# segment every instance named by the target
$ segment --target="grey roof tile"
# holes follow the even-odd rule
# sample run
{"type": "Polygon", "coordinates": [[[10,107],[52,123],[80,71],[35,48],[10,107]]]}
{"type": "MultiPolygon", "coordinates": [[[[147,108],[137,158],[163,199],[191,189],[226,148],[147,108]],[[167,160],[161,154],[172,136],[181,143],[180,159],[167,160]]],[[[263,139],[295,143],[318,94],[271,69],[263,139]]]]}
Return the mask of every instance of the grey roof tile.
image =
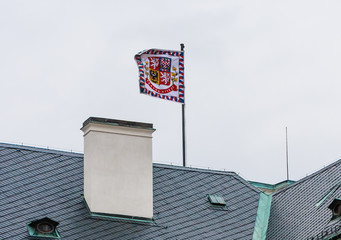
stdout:
{"type": "Polygon", "coordinates": [[[154,164],[154,224],[143,224],[120,220],[97,219],[90,216],[81,197],[83,190],[83,155],[79,154],[7,144],[0,144],[0,162],[4,167],[0,169],[0,217],[0,239],[30,239],[25,224],[44,217],[48,217],[60,223],[58,230],[63,239],[102,239],[207,239],[251,239],[258,205],[259,191],[233,172],[226,172],[179,167],[159,164],[154,164]],[[227,203],[227,211],[213,210],[207,198],[207,194],[218,194],[223,196],[227,203]]]}

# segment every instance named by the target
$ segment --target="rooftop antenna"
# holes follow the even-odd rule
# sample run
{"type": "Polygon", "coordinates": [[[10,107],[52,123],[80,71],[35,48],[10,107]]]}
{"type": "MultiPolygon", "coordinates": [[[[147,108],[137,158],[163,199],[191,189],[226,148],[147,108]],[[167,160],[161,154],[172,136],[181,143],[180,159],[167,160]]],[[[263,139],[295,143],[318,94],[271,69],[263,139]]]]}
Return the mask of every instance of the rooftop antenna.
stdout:
{"type": "Polygon", "coordinates": [[[289,180],[289,172],[288,157],[288,140],[287,127],[285,127],[286,137],[286,162],[287,176],[287,180],[289,180]]]}

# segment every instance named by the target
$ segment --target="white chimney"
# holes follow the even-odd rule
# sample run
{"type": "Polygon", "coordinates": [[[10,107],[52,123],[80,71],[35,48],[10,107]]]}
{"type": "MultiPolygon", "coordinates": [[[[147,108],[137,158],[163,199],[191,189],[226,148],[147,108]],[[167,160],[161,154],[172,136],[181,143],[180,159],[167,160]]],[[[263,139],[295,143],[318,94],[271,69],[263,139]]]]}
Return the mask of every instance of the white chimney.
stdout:
{"type": "Polygon", "coordinates": [[[83,123],[82,131],[84,132],[84,197],[91,212],[146,218],[151,219],[153,216],[153,195],[152,140],[152,134],[155,130],[151,124],[110,119],[91,117],[83,123]]]}

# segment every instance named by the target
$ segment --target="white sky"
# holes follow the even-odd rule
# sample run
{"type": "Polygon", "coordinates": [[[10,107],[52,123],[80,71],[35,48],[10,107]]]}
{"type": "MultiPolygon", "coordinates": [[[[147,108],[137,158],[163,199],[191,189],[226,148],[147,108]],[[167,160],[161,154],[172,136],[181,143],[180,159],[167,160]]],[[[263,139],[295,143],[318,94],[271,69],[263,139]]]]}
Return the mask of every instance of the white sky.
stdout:
{"type": "Polygon", "coordinates": [[[72,0],[58,1],[9,1],[1,0],[0,5],[0,98],[1,110],[0,141],[83,152],[81,125],[89,116],[93,116],[153,123],[156,130],[153,141],[154,162],[182,164],[181,128],[181,105],[139,94],[138,81],[138,72],[134,57],[137,52],[150,48],[179,50],[181,42],[185,44],[185,63],[187,150],[188,165],[199,167],[235,171],[248,180],[275,183],[286,179],[285,156],[285,127],[288,126],[290,179],[297,180],[334,161],[341,157],[341,60],[340,1],[270,1],[259,0],[239,1],[76,1],[72,0]]]}

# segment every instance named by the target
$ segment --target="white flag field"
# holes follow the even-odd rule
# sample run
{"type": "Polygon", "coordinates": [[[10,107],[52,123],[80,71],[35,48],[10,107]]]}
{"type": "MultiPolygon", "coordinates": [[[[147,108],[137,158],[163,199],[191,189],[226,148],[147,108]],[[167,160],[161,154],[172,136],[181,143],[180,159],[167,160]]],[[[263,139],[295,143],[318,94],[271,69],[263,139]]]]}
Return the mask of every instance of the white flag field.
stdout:
{"type": "Polygon", "coordinates": [[[184,52],[180,51],[175,51],[154,49],[150,49],[141,52],[135,55],[135,59],[139,69],[139,84],[141,93],[160,98],[181,103],[184,103],[184,52]]]}

